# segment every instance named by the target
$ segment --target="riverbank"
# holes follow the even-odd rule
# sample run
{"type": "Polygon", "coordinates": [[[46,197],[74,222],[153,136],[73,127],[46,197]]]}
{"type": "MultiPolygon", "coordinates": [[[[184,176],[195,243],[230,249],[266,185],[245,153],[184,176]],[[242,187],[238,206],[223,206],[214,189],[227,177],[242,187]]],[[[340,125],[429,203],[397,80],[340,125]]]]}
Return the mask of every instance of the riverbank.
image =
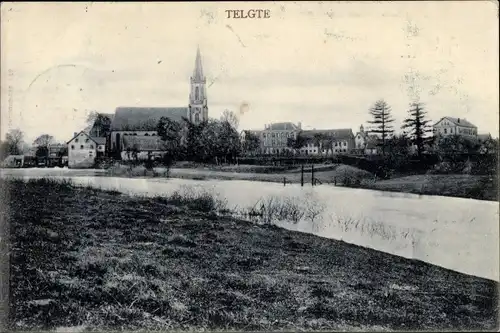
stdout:
{"type": "Polygon", "coordinates": [[[0,180],[2,193],[10,193],[1,207],[10,207],[3,213],[11,225],[11,316],[13,328],[22,330],[76,327],[101,330],[132,329],[167,330],[277,330],[403,330],[494,329],[498,326],[497,313],[498,283],[462,274],[418,261],[410,260],[342,242],[286,230],[269,225],[259,225],[229,217],[217,216],[214,211],[220,204],[213,198],[205,196],[185,200],[177,194],[167,198],[142,199],[89,188],[76,188],[70,184],[43,180],[27,182],[0,180]]]}
{"type": "MultiPolygon", "coordinates": [[[[458,174],[438,175],[427,174],[423,175],[415,175],[382,180],[375,179],[373,175],[363,170],[347,165],[319,165],[315,167],[314,178],[319,182],[315,184],[333,185],[392,192],[455,197],[492,201],[498,201],[498,178],[491,176],[458,174]]],[[[166,168],[156,168],[154,172],[147,172],[143,166],[132,168],[120,166],[105,173],[111,176],[127,176],[131,177],[144,176],[171,177],[183,179],[204,180],[216,179],[221,180],[239,180],[273,182],[284,184],[300,184],[302,180],[305,185],[311,186],[312,180],[311,167],[306,168],[302,179],[300,168],[296,167],[291,168],[262,166],[231,166],[214,168],[210,167],[172,168],[168,173],[166,168]]]]}

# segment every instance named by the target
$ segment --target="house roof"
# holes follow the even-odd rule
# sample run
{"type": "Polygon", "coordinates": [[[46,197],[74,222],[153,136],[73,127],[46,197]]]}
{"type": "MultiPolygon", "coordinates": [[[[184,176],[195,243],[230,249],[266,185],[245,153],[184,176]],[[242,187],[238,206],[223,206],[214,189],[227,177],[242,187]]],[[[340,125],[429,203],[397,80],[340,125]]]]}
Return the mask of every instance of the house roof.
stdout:
{"type": "Polygon", "coordinates": [[[157,129],[157,125],[161,117],[169,118],[174,121],[181,122],[183,117],[187,117],[188,113],[188,107],[118,107],[115,112],[115,115],[111,125],[111,131],[154,131],[157,129]]]}
{"type": "Polygon", "coordinates": [[[361,135],[362,137],[366,139],[368,137],[368,133],[363,131],[364,132],[357,132],[355,136],[361,135]]]}
{"type": "Polygon", "coordinates": [[[97,143],[99,145],[105,145],[106,143],[106,138],[104,137],[91,137],[91,139],[97,143]]]}
{"type": "Polygon", "coordinates": [[[454,125],[459,126],[465,127],[478,128],[470,122],[463,118],[455,118],[446,116],[446,117],[441,118],[439,121],[434,124],[434,126],[441,122],[441,121],[445,119],[453,123],[454,125]]]}
{"type": "Polygon", "coordinates": [[[162,140],[157,136],[123,136],[123,147],[125,151],[128,148],[132,149],[136,148],[140,151],[159,151],[163,150],[162,147],[162,140]]]}
{"type": "Polygon", "coordinates": [[[266,130],[299,130],[299,127],[295,124],[291,122],[279,122],[277,123],[273,123],[268,125],[265,129],[266,130]]]}
{"type": "Polygon", "coordinates": [[[322,134],[333,137],[334,138],[339,140],[342,139],[346,139],[353,138],[354,136],[352,129],[325,129],[323,130],[306,130],[301,132],[303,136],[312,138],[316,134],[322,134]]]}
{"type": "Polygon", "coordinates": [[[68,141],[65,143],[68,144],[72,141],[82,133],[93,141],[97,144],[99,143],[97,142],[96,142],[95,138],[90,137],[85,131],[81,131],[79,132],[75,135],[68,141]]]}

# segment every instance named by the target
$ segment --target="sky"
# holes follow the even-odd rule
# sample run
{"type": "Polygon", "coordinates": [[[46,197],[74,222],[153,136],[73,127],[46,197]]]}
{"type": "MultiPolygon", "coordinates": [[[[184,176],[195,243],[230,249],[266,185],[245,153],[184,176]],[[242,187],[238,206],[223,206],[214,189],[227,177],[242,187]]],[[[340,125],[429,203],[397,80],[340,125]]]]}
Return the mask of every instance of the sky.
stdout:
{"type": "Polygon", "coordinates": [[[478,126],[478,132],[499,135],[499,87],[498,8],[494,2],[434,1],[416,2],[325,2],[117,3],[1,3],[1,138],[9,129],[20,128],[28,141],[46,132],[62,141],[70,139],[73,133],[84,128],[86,116],[92,111],[111,113],[119,106],[188,106],[189,80],[195,63],[196,49],[199,44],[207,83],[209,117],[217,118],[227,109],[238,113],[242,104],[248,104],[248,112],[241,115],[239,129],[258,129],[269,123],[282,121],[301,122],[303,128],[351,128],[355,132],[370,119],[368,110],[378,99],[384,99],[391,106],[396,128],[400,126],[412,101],[423,102],[430,120],[435,122],[444,116],[465,118],[478,126]],[[269,9],[270,19],[243,19],[227,18],[226,9],[269,9]]]}

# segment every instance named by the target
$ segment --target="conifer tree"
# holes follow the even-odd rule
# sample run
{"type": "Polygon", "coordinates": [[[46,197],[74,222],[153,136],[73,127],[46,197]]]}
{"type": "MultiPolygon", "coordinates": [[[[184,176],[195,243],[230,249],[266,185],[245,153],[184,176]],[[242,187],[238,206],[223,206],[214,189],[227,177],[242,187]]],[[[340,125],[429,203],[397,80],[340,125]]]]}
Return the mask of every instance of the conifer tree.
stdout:
{"type": "Polygon", "coordinates": [[[427,137],[427,134],[433,132],[429,125],[430,121],[425,118],[427,113],[424,109],[423,104],[418,102],[413,102],[408,110],[409,116],[403,121],[402,129],[407,130],[407,131],[412,143],[416,145],[417,149],[417,154],[419,159],[421,158],[424,148],[424,144],[427,137]]]}
{"type": "Polygon", "coordinates": [[[376,133],[378,137],[380,134],[380,140],[379,144],[382,148],[383,155],[385,155],[386,145],[387,147],[387,141],[392,135],[394,131],[392,124],[394,120],[391,115],[391,109],[389,105],[383,100],[378,100],[374,105],[369,111],[373,118],[373,120],[367,122],[372,125],[368,132],[372,133],[376,133]]]}

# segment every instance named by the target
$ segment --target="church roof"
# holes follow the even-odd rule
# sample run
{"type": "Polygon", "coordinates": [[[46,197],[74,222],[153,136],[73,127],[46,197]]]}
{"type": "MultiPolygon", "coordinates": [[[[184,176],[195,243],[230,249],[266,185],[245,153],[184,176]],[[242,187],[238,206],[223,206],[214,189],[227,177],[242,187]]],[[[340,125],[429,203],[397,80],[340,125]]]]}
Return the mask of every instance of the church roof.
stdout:
{"type": "Polygon", "coordinates": [[[183,118],[188,116],[188,107],[118,107],[115,112],[115,115],[111,127],[111,131],[156,131],[158,122],[162,116],[178,122],[182,122],[183,118]]]}
{"type": "Polygon", "coordinates": [[[194,69],[192,78],[195,80],[202,80],[204,79],[202,63],[201,59],[201,55],[200,50],[198,45],[195,63],[195,67],[194,69]]]}

